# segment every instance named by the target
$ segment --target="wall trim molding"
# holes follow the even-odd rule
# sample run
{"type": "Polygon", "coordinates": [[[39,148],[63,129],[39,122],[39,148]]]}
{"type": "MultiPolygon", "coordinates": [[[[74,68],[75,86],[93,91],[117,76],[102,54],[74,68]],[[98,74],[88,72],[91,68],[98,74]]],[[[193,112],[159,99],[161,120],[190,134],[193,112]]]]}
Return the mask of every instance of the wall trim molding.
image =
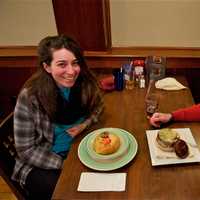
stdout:
{"type": "Polygon", "coordinates": [[[0,46],[0,58],[3,57],[16,57],[37,56],[37,47],[35,46],[0,46]]]}
{"type": "MultiPolygon", "coordinates": [[[[138,58],[145,59],[149,55],[166,56],[167,60],[167,68],[200,68],[200,48],[185,48],[179,47],[175,48],[165,47],[114,47],[110,50],[106,51],[85,51],[84,54],[89,67],[92,68],[115,68],[120,66],[125,63],[129,62],[133,58],[138,58]]],[[[37,46],[0,46],[0,67],[33,67],[37,66],[37,46]]]]}
{"type": "MultiPolygon", "coordinates": [[[[84,53],[86,57],[126,57],[130,56],[142,57],[150,55],[162,55],[168,57],[191,57],[189,58],[196,57],[200,57],[200,48],[177,47],[112,47],[111,50],[105,51],[85,51],[84,53]]],[[[0,46],[0,57],[9,57],[28,56],[37,56],[37,46],[0,46]]]]}

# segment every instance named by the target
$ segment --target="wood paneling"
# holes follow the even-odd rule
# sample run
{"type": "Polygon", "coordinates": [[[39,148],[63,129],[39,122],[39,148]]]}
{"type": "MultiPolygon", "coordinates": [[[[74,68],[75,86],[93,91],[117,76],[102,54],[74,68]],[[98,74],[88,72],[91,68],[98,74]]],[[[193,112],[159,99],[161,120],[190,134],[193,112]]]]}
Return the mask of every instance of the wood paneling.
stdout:
{"type": "Polygon", "coordinates": [[[15,99],[17,96],[20,90],[20,89],[24,83],[31,75],[35,70],[37,68],[26,67],[22,67],[24,68],[13,66],[15,67],[1,67],[0,70],[0,118],[3,118],[12,111],[13,111],[15,103],[15,99]]]}
{"type": "Polygon", "coordinates": [[[65,34],[70,36],[80,43],[81,47],[85,50],[105,50],[109,48],[111,43],[110,35],[109,12],[110,14],[109,7],[109,0],[75,0],[77,1],[71,0],[53,0],[53,5],[57,28],[59,34],[65,34]]]}
{"type": "Polygon", "coordinates": [[[17,57],[13,56],[9,57],[11,56],[7,57],[0,57],[0,67],[3,68],[35,68],[37,65],[37,57],[35,56],[23,56],[17,57]]]}

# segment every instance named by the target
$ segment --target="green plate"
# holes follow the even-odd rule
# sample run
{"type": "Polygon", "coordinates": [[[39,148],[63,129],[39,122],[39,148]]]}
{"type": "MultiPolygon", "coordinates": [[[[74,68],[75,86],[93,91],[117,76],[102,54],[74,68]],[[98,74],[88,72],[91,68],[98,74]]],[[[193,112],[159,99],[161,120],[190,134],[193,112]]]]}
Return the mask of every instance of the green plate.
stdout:
{"type": "MultiPolygon", "coordinates": [[[[114,160],[113,160],[110,162],[100,162],[93,159],[92,159],[88,153],[87,148],[87,143],[88,139],[94,132],[91,133],[84,137],[80,143],[78,149],[78,156],[81,162],[86,166],[92,169],[102,171],[108,171],[120,168],[129,163],[135,156],[137,152],[138,146],[137,142],[134,136],[128,132],[122,129],[118,129],[118,131],[120,131],[128,136],[129,140],[129,147],[126,154],[118,159],[114,160]]],[[[108,130],[110,129],[109,127],[108,130]]]]}
{"type": "Polygon", "coordinates": [[[119,157],[124,155],[127,151],[129,147],[129,139],[127,135],[127,133],[122,132],[120,129],[116,128],[101,128],[103,129],[99,129],[92,132],[91,133],[87,140],[87,151],[90,157],[91,157],[96,160],[103,161],[108,160],[115,159],[119,157]],[[102,133],[104,132],[107,131],[116,135],[120,138],[120,146],[118,150],[114,153],[107,155],[103,155],[96,153],[94,149],[93,148],[93,143],[97,135],[101,134],[102,133]]]}

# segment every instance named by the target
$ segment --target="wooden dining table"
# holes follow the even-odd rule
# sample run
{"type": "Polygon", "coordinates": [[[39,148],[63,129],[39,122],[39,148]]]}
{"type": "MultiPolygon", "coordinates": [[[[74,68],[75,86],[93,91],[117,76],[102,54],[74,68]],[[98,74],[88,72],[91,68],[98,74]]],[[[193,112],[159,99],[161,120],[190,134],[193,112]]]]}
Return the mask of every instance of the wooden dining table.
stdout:
{"type": "MultiPolygon", "coordinates": [[[[136,87],[132,90],[114,91],[105,93],[104,96],[105,108],[103,113],[100,118],[100,121],[75,139],[67,158],[64,162],[62,171],[52,197],[53,200],[88,200],[92,199],[111,200],[179,200],[195,200],[200,199],[200,167],[199,163],[191,163],[167,165],[152,166],[149,148],[146,135],[146,130],[154,130],[154,128],[150,125],[146,115],[145,102],[145,96],[148,88],[141,89],[136,87]],[[78,155],[78,147],[82,139],[89,133],[94,130],[108,127],[121,128],[132,134],[136,138],[138,145],[137,155],[126,165],[118,169],[104,172],[105,173],[118,173],[122,172],[127,174],[125,191],[119,192],[81,192],[77,191],[80,178],[82,172],[99,172],[96,170],[90,169],[80,162],[78,155]]],[[[161,112],[171,112],[177,109],[193,105],[194,103],[190,89],[187,87],[186,89],[173,91],[159,90],[157,88],[156,92],[159,96],[159,103],[158,110],[161,112]]],[[[172,128],[190,128],[193,136],[199,148],[200,148],[200,122],[173,122],[165,126],[172,128]]],[[[187,86],[187,82],[185,78],[177,75],[176,79],[183,84],[187,86]]]]}

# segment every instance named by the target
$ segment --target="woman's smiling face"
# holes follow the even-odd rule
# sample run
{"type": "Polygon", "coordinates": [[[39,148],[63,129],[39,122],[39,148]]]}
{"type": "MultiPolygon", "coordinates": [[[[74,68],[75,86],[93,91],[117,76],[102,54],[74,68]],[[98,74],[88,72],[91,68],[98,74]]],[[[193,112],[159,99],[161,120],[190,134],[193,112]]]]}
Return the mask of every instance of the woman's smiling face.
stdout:
{"type": "Polygon", "coordinates": [[[46,71],[51,74],[56,83],[59,87],[65,87],[69,88],[73,86],[80,72],[80,67],[77,59],[74,54],[70,51],[64,48],[60,48],[62,49],[54,50],[52,53],[52,61],[50,65],[48,65],[45,63],[43,63],[43,65],[46,71]]]}

